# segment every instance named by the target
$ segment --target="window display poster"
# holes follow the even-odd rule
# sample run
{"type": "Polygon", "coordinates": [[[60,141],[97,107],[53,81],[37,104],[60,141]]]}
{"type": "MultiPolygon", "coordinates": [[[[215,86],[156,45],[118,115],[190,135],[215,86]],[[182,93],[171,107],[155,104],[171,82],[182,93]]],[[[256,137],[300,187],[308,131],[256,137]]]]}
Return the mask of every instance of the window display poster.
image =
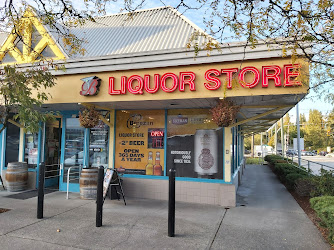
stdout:
{"type": "Polygon", "coordinates": [[[167,171],[173,167],[176,169],[176,176],[179,177],[202,178],[219,179],[223,179],[223,129],[218,127],[212,120],[208,109],[188,109],[186,110],[168,110],[167,131],[168,131],[167,144],[167,171]]]}
{"type": "Polygon", "coordinates": [[[96,127],[90,129],[89,151],[89,163],[91,167],[96,167],[101,166],[108,167],[108,145],[109,127],[101,121],[100,122],[96,127]]]}
{"type": "Polygon", "coordinates": [[[115,167],[127,174],[155,175],[162,176],[164,172],[163,159],[164,161],[164,141],[163,139],[165,135],[165,110],[122,110],[116,112],[116,130],[115,161],[115,167]]]}
{"type": "Polygon", "coordinates": [[[38,147],[38,135],[36,134],[32,134],[28,132],[27,132],[25,136],[25,160],[28,164],[28,167],[31,168],[35,168],[37,165],[38,147]]]}

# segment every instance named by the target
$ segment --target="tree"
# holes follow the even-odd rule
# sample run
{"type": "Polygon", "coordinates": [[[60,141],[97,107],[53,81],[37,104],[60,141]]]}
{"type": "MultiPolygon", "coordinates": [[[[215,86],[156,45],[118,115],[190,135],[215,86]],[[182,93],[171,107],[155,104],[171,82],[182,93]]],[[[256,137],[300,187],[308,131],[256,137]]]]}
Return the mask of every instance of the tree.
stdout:
{"type": "Polygon", "coordinates": [[[0,128],[0,132],[6,128],[10,119],[17,120],[26,127],[24,128],[31,132],[38,132],[40,122],[46,121],[50,114],[41,112],[38,109],[44,101],[48,100],[48,94],[44,90],[55,85],[55,77],[44,67],[36,67],[22,71],[17,69],[15,66],[10,66],[6,65],[0,72],[0,96],[2,105],[0,109],[0,116],[2,127],[0,128]]]}
{"type": "MultiPolygon", "coordinates": [[[[325,83],[333,84],[334,77],[334,51],[333,47],[334,39],[333,33],[334,25],[333,15],[334,7],[333,1],[325,0],[316,1],[310,0],[292,0],[288,1],[278,0],[258,0],[240,1],[218,0],[182,0],[174,2],[174,7],[183,13],[190,12],[195,16],[203,16],[203,21],[207,32],[221,44],[214,43],[210,38],[203,44],[196,44],[196,36],[207,36],[203,34],[195,34],[189,40],[193,39],[190,44],[201,49],[212,50],[218,47],[228,47],[231,41],[245,41],[245,52],[248,47],[255,47],[263,43],[269,45],[282,47],[282,56],[291,56],[293,61],[299,57],[306,59],[311,65],[312,74],[311,87],[316,89],[320,96],[326,95],[329,99],[334,100],[334,95],[325,88],[325,83]]],[[[80,46],[83,41],[71,34],[65,27],[77,26],[88,20],[94,21],[94,16],[105,14],[109,4],[113,4],[117,1],[101,0],[64,1],[60,0],[38,0],[30,2],[38,12],[43,23],[60,34],[63,43],[68,46],[68,53],[84,53],[80,46]]],[[[22,41],[20,18],[27,7],[25,0],[11,1],[5,0],[0,6],[0,30],[5,31],[12,27],[22,41]]],[[[138,1],[118,1],[124,10],[130,11],[131,19],[136,17],[131,15],[131,11],[144,7],[150,1],[140,0],[138,1]]],[[[164,1],[158,1],[159,5],[164,4],[164,1]]]]}
{"type": "Polygon", "coordinates": [[[321,148],[325,146],[326,137],[326,133],[324,128],[324,124],[323,117],[320,111],[316,110],[310,110],[309,113],[309,120],[307,125],[305,129],[306,135],[304,139],[305,141],[305,146],[308,147],[315,149],[321,148]]]}

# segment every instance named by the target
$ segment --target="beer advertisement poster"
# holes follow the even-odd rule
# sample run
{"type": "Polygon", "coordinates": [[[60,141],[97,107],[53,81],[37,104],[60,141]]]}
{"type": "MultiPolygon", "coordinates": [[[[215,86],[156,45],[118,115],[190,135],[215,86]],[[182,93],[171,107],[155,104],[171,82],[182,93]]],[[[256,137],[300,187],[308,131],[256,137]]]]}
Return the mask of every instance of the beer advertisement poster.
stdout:
{"type": "Polygon", "coordinates": [[[115,167],[127,174],[153,175],[162,176],[164,172],[164,148],[165,126],[165,110],[143,110],[139,111],[133,110],[122,110],[116,112],[116,134],[115,157],[115,167]]]}
{"type": "Polygon", "coordinates": [[[167,171],[173,167],[176,169],[176,176],[179,177],[202,178],[219,179],[223,179],[223,171],[221,166],[223,165],[223,129],[218,127],[212,120],[211,116],[207,109],[198,110],[185,109],[187,110],[169,110],[167,118],[167,171]]]}

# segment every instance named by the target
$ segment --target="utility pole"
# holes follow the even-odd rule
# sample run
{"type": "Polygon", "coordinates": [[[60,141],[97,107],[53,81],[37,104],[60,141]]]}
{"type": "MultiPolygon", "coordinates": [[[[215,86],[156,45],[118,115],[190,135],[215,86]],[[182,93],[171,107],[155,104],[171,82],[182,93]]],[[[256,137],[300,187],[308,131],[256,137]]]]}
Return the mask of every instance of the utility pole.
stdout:
{"type": "Polygon", "coordinates": [[[298,164],[300,167],[301,163],[301,158],[300,141],[300,131],[299,114],[299,104],[297,103],[296,107],[296,111],[297,119],[296,117],[297,129],[297,143],[298,159],[298,164]]]}

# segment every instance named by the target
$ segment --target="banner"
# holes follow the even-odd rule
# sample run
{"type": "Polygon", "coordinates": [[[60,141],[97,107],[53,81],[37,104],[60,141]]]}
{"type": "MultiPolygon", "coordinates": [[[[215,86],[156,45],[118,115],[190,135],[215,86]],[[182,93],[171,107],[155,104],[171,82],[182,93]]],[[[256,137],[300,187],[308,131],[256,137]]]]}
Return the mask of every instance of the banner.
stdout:
{"type": "Polygon", "coordinates": [[[164,168],[163,164],[164,160],[165,113],[165,110],[143,110],[139,111],[135,110],[123,110],[116,113],[116,129],[115,162],[115,166],[118,170],[127,174],[155,175],[162,176],[164,172],[164,168]]]}

